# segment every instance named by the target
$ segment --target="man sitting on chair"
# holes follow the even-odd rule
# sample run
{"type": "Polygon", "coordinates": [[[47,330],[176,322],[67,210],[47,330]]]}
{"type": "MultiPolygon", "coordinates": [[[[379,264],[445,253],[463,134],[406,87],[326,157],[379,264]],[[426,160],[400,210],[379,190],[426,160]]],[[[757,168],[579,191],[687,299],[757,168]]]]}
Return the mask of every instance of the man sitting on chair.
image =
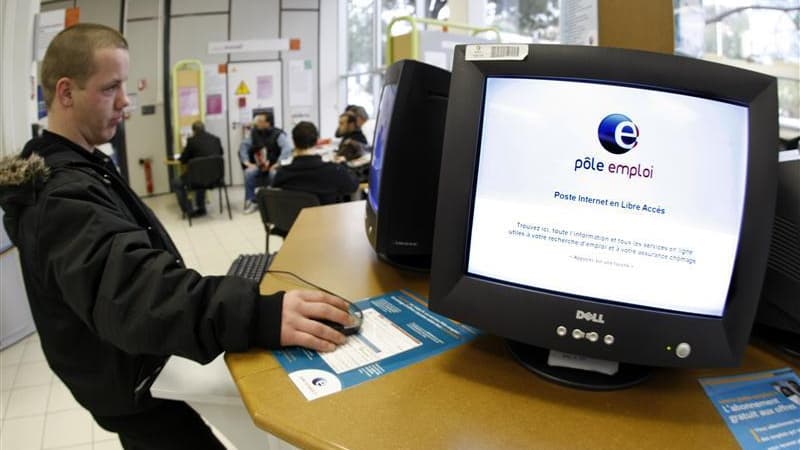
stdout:
{"type": "Polygon", "coordinates": [[[315,194],[323,205],[337,202],[345,196],[357,191],[358,183],[354,175],[344,165],[328,162],[323,162],[321,156],[314,151],[314,146],[319,136],[316,126],[309,122],[304,121],[299,123],[292,129],[292,137],[294,142],[293,159],[290,165],[279,167],[272,185],[274,187],[289,190],[309,192],[315,194]]]}
{"type": "Polygon", "coordinates": [[[291,155],[291,147],[285,132],[281,129],[274,126],[274,116],[269,112],[255,115],[250,138],[250,147],[246,149],[246,156],[240,147],[240,157],[244,166],[245,198],[244,214],[249,214],[258,210],[255,201],[255,191],[257,187],[269,185],[279,161],[291,155]]]}
{"type": "MultiPolygon", "coordinates": [[[[216,136],[205,131],[205,126],[201,121],[197,121],[192,124],[193,136],[187,140],[187,144],[179,159],[181,163],[185,165],[192,159],[200,157],[215,156],[222,156],[223,150],[220,139],[216,136]]],[[[172,179],[172,186],[176,194],[178,202],[184,214],[194,217],[202,216],[206,214],[205,203],[205,190],[201,189],[195,190],[195,194],[196,208],[193,210],[189,201],[185,188],[187,173],[185,173],[180,177],[172,179]]]]}

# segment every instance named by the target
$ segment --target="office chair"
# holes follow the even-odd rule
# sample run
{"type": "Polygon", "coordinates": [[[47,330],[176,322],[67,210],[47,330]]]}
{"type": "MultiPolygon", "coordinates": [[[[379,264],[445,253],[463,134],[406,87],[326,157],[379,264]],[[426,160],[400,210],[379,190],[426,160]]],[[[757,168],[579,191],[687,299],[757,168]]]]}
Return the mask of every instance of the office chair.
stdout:
{"type": "Polygon", "coordinates": [[[266,232],[266,254],[269,254],[269,234],[278,234],[285,237],[300,212],[303,208],[321,205],[316,195],[307,192],[286,190],[268,187],[257,191],[256,200],[266,232]]]}
{"type": "MultiPolygon", "coordinates": [[[[224,161],[222,156],[209,156],[190,159],[187,166],[184,186],[187,192],[199,189],[209,189],[218,188],[219,195],[220,215],[223,211],[222,198],[223,189],[229,217],[232,221],[232,216],[228,196],[227,188],[224,178],[224,161]]],[[[187,214],[190,227],[192,221],[191,214],[187,214]]]]}

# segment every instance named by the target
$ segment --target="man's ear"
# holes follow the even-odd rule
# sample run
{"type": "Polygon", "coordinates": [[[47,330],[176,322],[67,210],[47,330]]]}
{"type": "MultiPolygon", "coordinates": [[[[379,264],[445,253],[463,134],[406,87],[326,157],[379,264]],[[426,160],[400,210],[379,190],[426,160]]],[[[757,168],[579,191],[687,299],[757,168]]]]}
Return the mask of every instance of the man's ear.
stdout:
{"type": "Polygon", "coordinates": [[[66,77],[62,77],[56,82],[55,89],[55,97],[54,101],[58,101],[60,105],[65,107],[69,107],[73,105],[73,91],[75,87],[74,81],[70,78],[66,77]]]}

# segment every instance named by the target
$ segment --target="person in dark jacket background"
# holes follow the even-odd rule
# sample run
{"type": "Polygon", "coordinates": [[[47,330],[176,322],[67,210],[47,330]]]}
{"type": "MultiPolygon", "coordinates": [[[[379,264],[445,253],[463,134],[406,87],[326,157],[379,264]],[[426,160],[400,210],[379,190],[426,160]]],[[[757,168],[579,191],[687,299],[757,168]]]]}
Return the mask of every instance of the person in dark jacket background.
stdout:
{"type": "Polygon", "coordinates": [[[318,138],[318,131],[315,125],[306,121],[301,121],[292,129],[292,136],[295,147],[291,164],[279,167],[273,183],[273,187],[290,190],[309,192],[315,194],[323,205],[337,202],[345,196],[354,193],[358,187],[358,183],[354,175],[344,165],[323,161],[321,156],[315,153],[313,148],[318,138]]]}
{"type": "MultiPolygon", "coordinates": [[[[188,139],[185,147],[179,158],[180,162],[185,165],[190,161],[195,158],[211,156],[223,156],[223,151],[222,144],[218,137],[206,131],[203,122],[197,121],[192,124],[193,136],[188,139]]],[[[179,205],[184,213],[193,217],[202,216],[206,214],[205,203],[205,189],[199,189],[195,190],[195,209],[192,209],[185,187],[187,174],[184,173],[181,177],[174,178],[172,182],[172,186],[175,192],[179,205]]]]}
{"type": "Polygon", "coordinates": [[[313,319],[326,319],[345,324],[348,319],[344,300],[318,292],[296,290],[261,296],[256,281],[220,276],[205,277],[185,267],[179,252],[157,218],[119,176],[109,158],[94,148],[112,138],[128,101],[123,87],[128,75],[127,41],[115,30],[101,25],[79,24],[61,31],[51,42],[41,66],[41,78],[49,116],[49,131],[27,143],[20,156],[0,160],[0,206],[5,211],[4,225],[12,242],[17,246],[29,303],[48,364],[102,428],[118,434],[125,449],[224,448],[197,414],[186,403],[152,398],[148,388],[169,355],[180,355],[205,364],[224,351],[243,351],[252,347],[302,346],[328,352],[346,340],[343,335],[313,319]]]}
{"type": "Polygon", "coordinates": [[[345,156],[346,147],[349,143],[354,142],[364,146],[367,146],[367,139],[358,124],[358,119],[354,112],[346,111],[339,116],[339,124],[335,136],[341,138],[340,144],[336,153],[337,156],[345,156]]]}

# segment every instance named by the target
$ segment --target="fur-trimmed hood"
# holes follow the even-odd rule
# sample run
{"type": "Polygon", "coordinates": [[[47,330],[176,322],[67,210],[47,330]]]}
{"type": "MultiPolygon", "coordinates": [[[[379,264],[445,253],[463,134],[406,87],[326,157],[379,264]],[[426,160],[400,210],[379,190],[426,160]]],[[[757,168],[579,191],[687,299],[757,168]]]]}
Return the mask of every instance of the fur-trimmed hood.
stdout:
{"type": "Polygon", "coordinates": [[[35,204],[38,193],[50,175],[50,170],[42,157],[34,153],[27,157],[17,156],[12,156],[0,158],[0,207],[4,211],[3,224],[12,242],[17,243],[18,220],[19,216],[24,209],[35,204]]]}
{"type": "Polygon", "coordinates": [[[26,158],[15,156],[3,157],[0,161],[0,205],[4,210],[14,204],[23,205],[32,205],[35,201],[36,190],[49,178],[50,171],[42,157],[35,153],[26,158]]]}

